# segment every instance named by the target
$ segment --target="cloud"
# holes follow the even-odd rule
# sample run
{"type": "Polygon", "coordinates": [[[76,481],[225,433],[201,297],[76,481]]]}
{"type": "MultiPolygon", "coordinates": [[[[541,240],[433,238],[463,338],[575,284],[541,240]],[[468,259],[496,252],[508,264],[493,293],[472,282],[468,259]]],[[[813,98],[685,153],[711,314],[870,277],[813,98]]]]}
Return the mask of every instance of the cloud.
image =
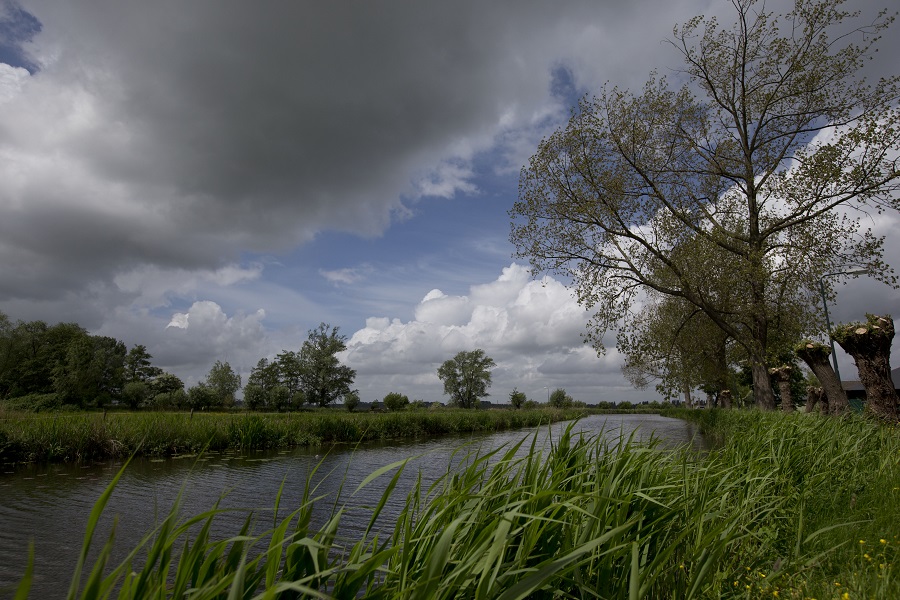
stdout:
{"type": "Polygon", "coordinates": [[[27,3],[16,18],[36,67],[31,71],[3,66],[0,75],[0,132],[0,263],[4,268],[0,299],[53,299],[146,267],[210,271],[241,260],[242,253],[284,253],[327,230],[377,237],[396,219],[406,219],[419,198],[477,194],[475,159],[494,150],[498,168],[517,169],[523,155],[569,105],[554,94],[553,73],[570,63],[574,80],[593,81],[577,70],[576,51],[609,68],[604,77],[632,73],[620,60],[593,50],[607,43],[591,24],[602,18],[628,28],[637,26],[662,39],[676,15],[657,7],[658,30],[638,2],[597,4],[586,0],[570,3],[565,11],[539,4],[403,2],[387,6],[365,3],[272,3],[264,11],[245,3],[194,2],[27,3]]]}
{"type": "Polygon", "coordinates": [[[372,268],[367,265],[363,265],[358,267],[354,267],[331,270],[320,269],[319,272],[326,280],[334,284],[342,284],[349,285],[360,281],[364,279],[372,272],[372,268]]]}
{"type": "Polygon", "coordinates": [[[539,399],[542,388],[563,387],[580,399],[591,400],[604,399],[621,380],[616,353],[600,358],[592,348],[584,346],[581,339],[587,320],[587,314],[564,285],[550,277],[534,281],[526,267],[513,262],[492,282],[472,286],[466,296],[450,296],[437,289],[430,291],[415,308],[415,318],[409,322],[383,317],[370,317],[364,327],[350,337],[343,360],[358,372],[357,383],[365,397],[381,397],[390,390],[439,401],[442,387],[435,373],[439,365],[459,351],[480,348],[497,362],[494,378],[495,401],[503,401],[514,386],[539,399]]]}
{"type": "Polygon", "coordinates": [[[144,265],[114,276],[113,281],[117,289],[135,297],[132,305],[154,307],[167,306],[172,296],[186,297],[206,285],[225,287],[251,282],[260,278],[264,268],[260,263],[246,266],[231,264],[214,270],[210,269],[189,270],[185,269],[167,269],[152,265],[144,265]]]}
{"type": "Polygon", "coordinates": [[[194,302],[187,311],[174,313],[162,333],[147,346],[154,358],[154,363],[167,368],[175,367],[188,381],[200,379],[216,360],[228,361],[237,371],[246,371],[262,357],[270,353],[268,334],[263,324],[266,314],[263,308],[249,314],[240,313],[228,316],[218,303],[207,300],[194,302]]]}

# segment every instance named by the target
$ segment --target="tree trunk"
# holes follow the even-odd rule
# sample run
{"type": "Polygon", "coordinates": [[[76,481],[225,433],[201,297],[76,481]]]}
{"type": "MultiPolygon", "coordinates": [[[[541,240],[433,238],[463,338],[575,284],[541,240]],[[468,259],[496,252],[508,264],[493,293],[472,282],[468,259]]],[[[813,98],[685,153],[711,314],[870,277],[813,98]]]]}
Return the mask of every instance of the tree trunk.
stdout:
{"type": "Polygon", "coordinates": [[[755,402],[757,407],[763,410],[775,410],[775,400],[768,369],[767,368],[764,359],[752,359],[751,369],[753,390],[755,402]]]}
{"type": "Polygon", "coordinates": [[[791,394],[790,383],[790,375],[793,368],[788,365],[770,369],[769,372],[776,380],[781,398],[782,408],[783,412],[793,412],[795,408],[791,394]]]}
{"type": "Polygon", "coordinates": [[[867,322],[850,324],[837,327],[834,332],[834,337],[845,351],[853,357],[859,372],[860,380],[866,391],[866,408],[877,416],[895,422],[900,416],[900,398],[895,390],[890,371],[890,350],[895,331],[893,321],[890,316],[883,317],[867,314],[867,322]]]}
{"type": "Polygon", "coordinates": [[[720,398],[721,408],[728,409],[732,408],[732,394],[731,390],[727,389],[723,389],[720,393],[720,398]]]}
{"type": "Polygon", "coordinates": [[[693,409],[693,405],[690,386],[686,384],[683,384],[683,395],[685,404],[687,409],[693,409]]]}
{"type": "Polygon", "coordinates": [[[801,343],[795,350],[797,354],[810,368],[822,386],[825,395],[827,399],[827,410],[822,410],[826,414],[845,414],[849,408],[849,404],[846,393],[837,377],[829,360],[831,349],[825,345],[807,340],[801,343]]]}
{"type": "Polygon", "coordinates": [[[814,411],[817,404],[822,404],[823,412],[827,413],[827,400],[824,389],[822,387],[810,386],[807,390],[807,398],[805,408],[805,413],[810,413],[814,411]]]}

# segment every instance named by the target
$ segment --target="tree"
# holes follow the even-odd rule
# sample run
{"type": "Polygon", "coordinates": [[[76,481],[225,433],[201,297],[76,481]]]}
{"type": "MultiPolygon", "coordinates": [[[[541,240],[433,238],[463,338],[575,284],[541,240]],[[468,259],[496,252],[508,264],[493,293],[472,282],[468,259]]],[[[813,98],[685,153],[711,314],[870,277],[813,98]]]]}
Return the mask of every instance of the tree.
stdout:
{"type": "Polygon", "coordinates": [[[300,378],[306,402],[324,407],[349,393],[356,374],[354,370],[340,363],[337,354],[346,349],[346,337],[339,334],[339,328],[321,323],[318,328],[309,331],[308,339],[304,342],[299,354],[300,378]]]}
{"type": "MultiPolygon", "coordinates": [[[[829,360],[831,349],[826,345],[810,340],[803,340],[795,349],[796,354],[806,363],[822,388],[822,392],[827,398],[828,412],[835,414],[842,414],[850,410],[847,395],[829,360]]],[[[812,407],[820,400],[817,392],[812,399],[812,407]]]]}
{"type": "Polygon", "coordinates": [[[121,397],[124,384],[124,364],[126,353],[126,345],[113,337],[84,335],[76,337],[69,343],[64,360],[57,363],[53,371],[52,378],[55,390],[63,402],[83,406],[90,404],[100,407],[110,401],[121,397]]]}
{"type": "Polygon", "coordinates": [[[16,397],[34,393],[42,394],[56,391],[56,377],[66,360],[71,346],[77,342],[90,337],[86,330],[74,323],[61,323],[51,326],[42,321],[23,322],[19,321],[9,334],[9,359],[5,372],[0,374],[0,392],[12,397],[16,397]]]}
{"type": "Polygon", "coordinates": [[[253,410],[263,409],[274,405],[272,394],[273,389],[280,385],[279,376],[279,365],[275,362],[270,363],[265,357],[258,361],[256,366],[252,368],[244,390],[244,401],[248,409],[253,410]]]}
{"type": "Polygon", "coordinates": [[[234,371],[228,362],[223,363],[217,360],[209,372],[205,382],[206,386],[212,394],[214,399],[211,404],[217,406],[232,406],[235,401],[235,395],[241,387],[241,378],[239,374],[234,371]]]}
{"type": "Polygon", "coordinates": [[[215,391],[210,388],[205,382],[200,382],[187,390],[187,404],[192,409],[203,410],[217,405],[220,399],[215,391]]]}
{"type": "Polygon", "coordinates": [[[303,391],[303,372],[304,366],[301,361],[300,353],[292,351],[284,351],[277,356],[271,365],[279,386],[284,388],[287,393],[287,398],[283,398],[283,393],[279,392],[279,402],[286,408],[292,405],[302,405],[305,399],[303,391]]]}
{"type": "Polygon", "coordinates": [[[183,391],[184,387],[182,380],[175,375],[167,372],[163,372],[154,378],[150,384],[154,394],[170,394],[183,391]]]}
{"type": "Polygon", "coordinates": [[[480,398],[488,396],[487,390],[491,384],[491,375],[490,370],[495,366],[495,362],[480,349],[470,351],[461,351],[452,358],[444,362],[438,369],[438,377],[443,381],[445,394],[450,396],[452,404],[461,408],[477,408],[480,398]]]}
{"type": "Polygon", "coordinates": [[[900,141],[898,75],[868,86],[861,70],[880,35],[893,20],[881,12],[869,26],[852,28],[857,15],[841,10],[841,0],[797,0],[792,12],[779,17],[765,11],[759,0],[733,0],[738,19],[731,28],[721,28],[714,18],[697,17],[676,30],[672,44],[684,60],[684,86],[674,90],[665,78],[651,76],[639,95],[612,87],[582,101],[566,127],[545,139],[520,176],[520,196],[510,213],[513,220],[511,238],[519,256],[528,258],[537,272],[550,270],[572,278],[580,303],[595,311],[587,335],[601,353],[604,333],[612,327],[632,327],[630,308],[641,292],[649,290],[684,300],[699,309],[742,348],[750,365],[755,402],[764,409],[776,406],[766,361],[779,302],[793,304],[818,318],[814,293],[823,274],[853,264],[864,265],[882,281],[895,285],[896,278],[883,261],[883,240],[862,229],[859,220],[850,215],[884,207],[900,208],[900,200],[894,194],[900,184],[897,152],[900,141]],[[725,275],[736,284],[737,306],[717,296],[715,279],[725,275]],[[690,239],[690,251],[675,252],[690,239]]]}
{"type": "Polygon", "coordinates": [[[125,357],[124,362],[124,376],[126,382],[146,382],[162,374],[162,369],[151,365],[152,356],[147,351],[145,346],[139,344],[131,348],[125,357]]]}
{"type": "Polygon", "coordinates": [[[890,316],[880,316],[868,314],[866,322],[859,322],[841,325],[835,328],[833,332],[834,338],[853,359],[858,369],[860,378],[866,393],[866,407],[871,413],[892,423],[896,422],[900,416],[900,399],[891,376],[890,361],[890,351],[895,332],[893,320],[890,316]]]}
{"type": "Polygon", "coordinates": [[[123,386],[122,396],[126,404],[133,410],[138,408],[147,403],[151,397],[151,389],[149,385],[141,381],[129,381],[123,386]]]}
{"type": "Polygon", "coordinates": [[[620,330],[616,345],[625,358],[622,370],[627,379],[638,389],[645,389],[652,380],[657,380],[656,390],[668,400],[682,394],[687,408],[693,407],[691,392],[697,386],[716,394],[729,389],[730,376],[728,350],[728,336],[705,316],[701,310],[678,298],[649,294],[645,305],[635,317],[630,330],[620,330]]]}
{"type": "Polygon", "coordinates": [[[397,392],[390,392],[383,399],[384,406],[390,411],[397,411],[404,410],[409,404],[409,399],[407,396],[397,392]]]}
{"type": "Polygon", "coordinates": [[[550,394],[548,402],[551,407],[558,408],[566,408],[571,407],[574,401],[572,397],[566,394],[566,391],[562,388],[558,388],[550,394]]]}
{"type": "Polygon", "coordinates": [[[343,403],[346,409],[350,412],[352,412],[359,406],[360,402],[359,394],[354,391],[349,393],[344,396],[343,403]]]}
{"type": "Polygon", "coordinates": [[[525,393],[517,390],[515,387],[510,393],[509,397],[511,406],[515,409],[521,409],[527,400],[527,397],[525,393]]]}

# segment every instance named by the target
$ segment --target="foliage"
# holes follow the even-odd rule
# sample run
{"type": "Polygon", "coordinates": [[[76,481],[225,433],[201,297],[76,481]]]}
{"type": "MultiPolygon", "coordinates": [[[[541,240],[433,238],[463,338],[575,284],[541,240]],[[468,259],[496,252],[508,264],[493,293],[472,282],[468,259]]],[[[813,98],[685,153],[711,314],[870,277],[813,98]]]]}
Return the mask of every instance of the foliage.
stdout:
{"type": "Polygon", "coordinates": [[[526,394],[514,388],[510,393],[509,398],[511,406],[516,409],[521,409],[524,405],[527,400],[526,394]]]}
{"type": "Polygon", "coordinates": [[[248,383],[248,384],[244,386],[244,404],[248,410],[258,410],[267,406],[269,401],[269,394],[261,385],[248,383]]]}
{"type": "Polygon", "coordinates": [[[209,372],[205,381],[206,386],[215,397],[211,406],[233,406],[235,402],[235,395],[241,387],[241,378],[239,374],[235,372],[228,362],[222,362],[217,360],[209,372]]]}
{"type": "Polygon", "coordinates": [[[125,344],[113,338],[102,336],[84,336],[72,341],[67,348],[65,359],[57,364],[53,371],[53,379],[54,389],[64,402],[84,407],[92,404],[99,407],[121,396],[124,380],[124,364],[126,353],[125,344]]]}
{"type": "Polygon", "coordinates": [[[215,391],[204,382],[200,382],[187,390],[187,403],[190,408],[196,410],[204,410],[218,406],[220,398],[215,391]]]}
{"type": "Polygon", "coordinates": [[[336,355],[346,349],[346,336],[340,335],[338,327],[332,327],[322,322],[317,329],[311,330],[299,353],[300,379],[305,398],[308,403],[324,407],[349,393],[356,374],[354,370],[341,363],[336,355]]]}
{"type": "MultiPolygon", "coordinates": [[[[12,323],[6,315],[0,312],[0,398],[15,398],[53,393],[57,395],[59,403],[70,404],[82,407],[102,406],[114,400],[123,399],[134,402],[134,395],[124,398],[125,384],[132,382],[152,383],[163,375],[162,370],[149,364],[151,357],[144,346],[138,345],[128,351],[123,342],[111,337],[89,335],[85,329],[74,323],[60,323],[51,326],[42,321],[12,323]]],[[[162,393],[154,388],[150,393],[162,393]]]]}
{"type": "Polygon", "coordinates": [[[125,357],[124,362],[124,377],[126,382],[147,382],[163,374],[163,370],[158,367],[152,366],[151,362],[152,356],[147,351],[145,346],[138,344],[131,348],[125,357]]]}
{"type": "Polygon", "coordinates": [[[149,384],[153,393],[156,394],[172,394],[181,391],[183,391],[184,387],[182,380],[173,374],[164,372],[162,372],[153,378],[149,384]]]}
{"type": "Polygon", "coordinates": [[[770,410],[775,404],[766,359],[772,345],[779,345],[779,317],[797,319],[785,329],[804,331],[818,315],[816,293],[822,274],[841,270],[848,264],[864,265],[880,280],[896,285],[896,278],[883,261],[883,239],[862,228],[858,216],[883,207],[900,208],[898,153],[900,142],[899,77],[895,75],[869,86],[862,68],[893,18],[880,14],[863,27],[855,27],[855,15],[842,10],[840,0],[797,1],[793,11],[779,17],[768,12],[760,0],[735,1],[736,23],[725,28],[713,17],[696,17],[675,30],[672,46],[684,59],[685,84],[675,90],[664,77],[651,76],[639,94],[610,87],[581,102],[566,127],[545,138],[521,174],[519,199],[512,208],[512,240],[519,256],[528,258],[536,271],[558,272],[574,280],[579,301],[594,313],[588,334],[600,352],[604,333],[611,328],[634,327],[631,309],[638,295],[648,290],[683,300],[701,311],[743,349],[752,370],[756,405],[770,410]]]}
{"type": "Polygon", "coordinates": [[[345,394],[343,401],[344,406],[349,412],[353,412],[360,404],[360,398],[358,393],[356,391],[345,394]]]}
{"type": "Polygon", "coordinates": [[[656,390],[665,398],[674,398],[681,394],[689,404],[692,390],[700,386],[716,392],[730,388],[729,364],[736,359],[729,355],[728,336],[699,309],[680,299],[648,293],[648,300],[634,320],[631,328],[618,331],[617,346],[626,359],[621,371],[637,389],[645,389],[653,379],[657,381],[656,390]]]}
{"type": "Polygon", "coordinates": [[[491,375],[490,370],[495,366],[495,362],[480,349],[470,351],[461,351],[452,358],[444,362],[438,369],[438,377],[443,381],[445,394],[449,396],[452,404],[461,408],[477,408],[479,404],[479,399],[488,396],[487,390],[491,383],[491,375]]]}
{"type": "Polygon", "coordinates": [[[551,407],[558,408],[566,408],[571,407],[574,401],[572,397],[567,394],[563,388],[558,388],[552,392],[549,397],[548,403],[551,407]]]}
{"type": "Polygon", "coordinates": [[[124,385],[122,396],[128,407],[132,409],[136,409],[147,403],[151,396],[151,388],[146,383],[139,381],[130,381],[124,385]]]}
{"type": "Polygon", "coordinates": [[[397,392],[389,392],[383,399],[384,406],[390,411],[398,411],[406,409],[409,405],[409,399],[407,396],[397,392]]]}

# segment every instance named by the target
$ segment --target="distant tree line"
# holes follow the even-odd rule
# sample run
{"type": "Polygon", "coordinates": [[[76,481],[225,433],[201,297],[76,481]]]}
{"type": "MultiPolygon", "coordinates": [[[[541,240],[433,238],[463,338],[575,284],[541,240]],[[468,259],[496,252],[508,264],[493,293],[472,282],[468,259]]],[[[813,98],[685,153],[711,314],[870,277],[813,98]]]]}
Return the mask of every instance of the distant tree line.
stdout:
{"type": "Polygon", "coordinates": [[[39,409],[70,405],[81,408],[101,408],[113,402],[123,402],[135,408],[158,396],[183,391],[183,384],[179,378],[151,364],[151,356],[143,345],[136,345],[130,349],[121,341],[109,336],[91,335],[82,327],[74,323],[61,323],[49,325],[43,321],[18,321],[14,323],[0,311],[0,399],[25,399],[24,404],[39,409]]]}

